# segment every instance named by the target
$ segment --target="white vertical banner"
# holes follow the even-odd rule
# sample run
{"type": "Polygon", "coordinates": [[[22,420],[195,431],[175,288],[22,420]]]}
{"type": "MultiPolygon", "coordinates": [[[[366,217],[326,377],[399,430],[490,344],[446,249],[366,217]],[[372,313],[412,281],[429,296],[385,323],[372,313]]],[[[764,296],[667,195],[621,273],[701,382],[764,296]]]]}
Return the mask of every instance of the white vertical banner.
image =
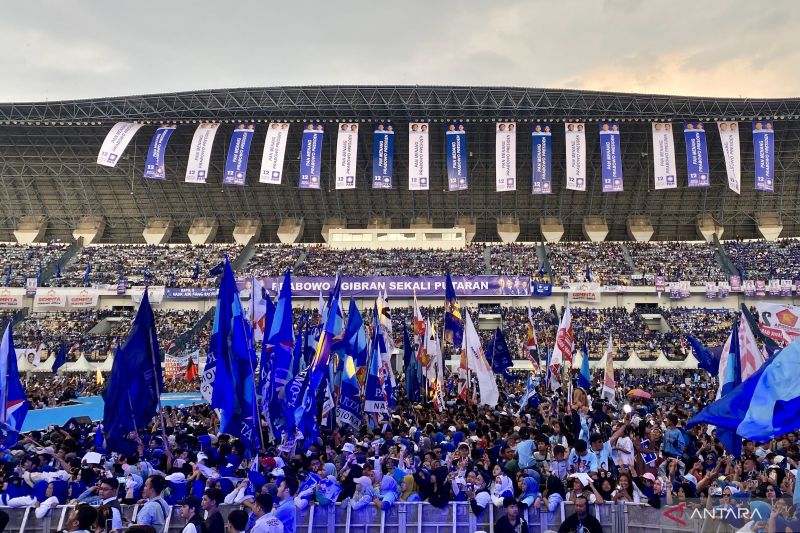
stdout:
{"type": "Polygon", "coordinates": [[[496,125],[496,192],[516,191],[516,122],[498,122],[496,125]]]}
{"type": "Polygon", "coordinates": [[[336,189],[355,189],[357,152],[358,127],[358,123],[339,123],[338,128],[336,159],[336,189]]]}
{"type": "Polygon", "coordinates": [[[566,153],[566,189],[578,191],[586,191],[586,154],[585,127],[584,123],[565,123],[566,153]]]}
{"type": "Polygon", "coordinates": [[[289,129],[289,123],[280,123],[274,122],[269,125],[266,137],[259,176],[259,183],[277,184],[281,184],[285,156],[285,152],[289,129]]]}
{"type": "Polygon", "coordinates": [[[118,122],[110,130],[104,140],[97,158],[97,164],[109,167],[115,167],[130,142],[135,134],[143,125],[127,122],[118,122]]]}
{"type": "Polygon", "coordinates": [[[213,143],[219,127],[219,123],[202,123],[197,128],[193,136],[185,178],[185,182],[192,183],[206,183],[213,143]]]}
{"type": "Polygon", "coordinates": [[[677,188],[675,154],[674,142],[672,124],[670,123],[655,122],[651,124],[652,131],[654,162],[654,190],[672,189],[677,188]]]}
{"type": "Polygon", "coordinates": [[[428,135],[429,125],[427,122],[411,122],[409,126],[409,190],[429,190],[429,139],[428,135]]]}
{"type": "Polygon", "coordinates": [[[737,122],[717,122],[718,126],[727,175],[729,188],[740,195],[741,181],[741,163],[739,139],[739,130],[737,122]]]}

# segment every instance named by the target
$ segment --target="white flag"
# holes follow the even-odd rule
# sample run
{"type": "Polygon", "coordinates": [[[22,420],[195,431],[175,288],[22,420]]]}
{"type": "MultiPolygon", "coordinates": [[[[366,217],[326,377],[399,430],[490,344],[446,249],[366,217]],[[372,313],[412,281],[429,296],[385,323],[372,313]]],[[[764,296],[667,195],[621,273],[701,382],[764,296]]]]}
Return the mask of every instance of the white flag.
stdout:
{"type": "Polygon", "coordinates": [[[335,187],[337,190],[342,189],[355,189],[357,155],[358,141],[358,123],[340,123],[338,132],[335,171],[335,187]]]}
{"type": "Polygon", "coordinates": [[[143,125],[127,122],[118,122],[110,130],[104,140],[97,158],[97,164],[110,167],[115,167],[135,134],[143,125]]]}
{"type": "Polygon", "coordinates": [[[467,310],[464,339],[464,348],[466,352],[467,365],[476,375],[480,392],[480,403],[494,407],[496,406],[499,398],[499,392],[494,375],[487,361],[481,345],[481,340],[471,319],[469,312],[467,310]]]}
{"type": "Polygon", "coordinates": [[[614,370],[613,363],[614,357],[612,336],[610,332],[606,354],[606,363],[601,397],[607,399],[610,403],[615,404],[616,392],[616,385],[614,377],[614,370]]]}
{"type": "Polygon", "coordinates": [[[426,122],[422,123],[412,122],[409,126],[409,190],[429,190],[429,143],[429,124],[426,122]]]}
{"type": "Polygon", "coordinates": [[[739,131],[737,122],[717,122],[722,146],[729,187],[733,191],[740,195],[741,181],[741,164],[739,140],[739,131]]]}
{"type": "Polygon", "coordinates": [[[677,188],[675,154],[674,141],[672,127],[671,123],[656,122],[651,124],[652,134],[654,161],[654,186],[655,190],[671,189],[677,188]]]}
{"type": "Polygon", "coordinates": [[[586,191],[586,154],[585,127],[584,123],[565,123],[566,153],[566,189],[571,190],[582,191],[586,191]]]}
{"type": "Polygon", "coordinates": [[[501,122],[496,124],[496,192],[516,191],[516,122],[501,122]]]}
{"type": "Polygon", "coordinates": [[[185,182],[192,183],[206,183],[209,168],[212,146],[220,124],[212,123],[203,123],[198,126],[193,136],[185,178],[185,182]]]}
{"type": "Polygon", "coordinates": [[[278,123],[272,122],[268,128],[265,142],[259,179],[260,183],[281,184],[283,168],[285,156],[285,152],[289,129],[289,123],[278,123]]]}

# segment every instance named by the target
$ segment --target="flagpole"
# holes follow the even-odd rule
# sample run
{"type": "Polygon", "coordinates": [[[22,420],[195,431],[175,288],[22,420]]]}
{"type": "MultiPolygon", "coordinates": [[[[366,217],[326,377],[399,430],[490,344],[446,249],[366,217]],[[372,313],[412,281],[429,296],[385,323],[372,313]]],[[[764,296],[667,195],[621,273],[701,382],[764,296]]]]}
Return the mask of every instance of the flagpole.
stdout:
{"type": "MultiPolygon", "coordinates": [[[[157,394],[159,410],[159,415],[161,427],[162,437],[164,441],[164,444],[168,452],[170,451],[165,429],[165,424],[162,401],[161,400],[161,388],[158,382],[158,373],[154,372],[153,377],[157,394]]],[[[155,322],[153,319],[153,329],[148,336],[148,347],[151,357],[152,364],[153,364],[155,370],[157,364],[160,370],[160,361],[157,361],[153,347],[153,339],[152,335],[155,330],[155,322]]],[[[149,291],[149,286],[145,286],[145,292],[149,291]]],[[[149,297],[148,299],[148,306],[149,304],[149,297]]],[[[151,316],[152,314],[152,308],[151,310],[151,316]]]]}
{"type": "MultiPolygon", "coordinates": [[[[255,420],[257,424],[261,446],[264,446],[263,430],[262,429],[260,411],[255,393],[255,386],[254,387],[254,397],[253,408],[255,412],[255,420]]],[[[253,358],[248,353],[248,361],[255,385],[255,372],[253,365],[253,358]]],[[[255,355],[255,349],[253,345],[254,340],[252,334],[249,339],[248,348],[252,350],[253,357],[255,355]]],[[[244,330],[245,337],[247,337],[247,333],[244,321],[242,321],[242,327],[244,330]]],[[[252,293],[251,294],[251,302],[253,302],[252,293]]],[[[250,307],[254,307],[252,303],[250,307]]]]}

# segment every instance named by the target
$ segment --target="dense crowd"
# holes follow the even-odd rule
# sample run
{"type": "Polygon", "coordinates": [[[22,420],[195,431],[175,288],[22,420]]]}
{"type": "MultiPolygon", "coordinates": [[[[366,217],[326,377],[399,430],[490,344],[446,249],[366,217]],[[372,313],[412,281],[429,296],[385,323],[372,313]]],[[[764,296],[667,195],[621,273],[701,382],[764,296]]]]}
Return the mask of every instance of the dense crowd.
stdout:
{"type": "Polygon", "coordinates": [[[41,277],[42,271],[52,262],[59,258],[64,252],[67,246],[62,243],[52,242],[47,244],[24,245],[4,243],[0,243],[0,264],[2,264],[2,281],[5,286],[24,287],[27,279],[41,277]]]}
{"type": "Polygon", "coordinates": [[[744,279],[750,279],[766,281],[770,279],[784,279],[793,280],[800,279],[800,239],[784,239],[776,242],[768,241],[726,241],[724,245],[726,252],[735,266],[744,275],[744,279]]]}
{"type": "Polygon", "coordinates": [[[630,285],[631,267],[625,257],[622,244],[618,242],[563,242],[548,245],[548,256],[557,281],[565,280],[569,282],[592,281],[608,285],[630,285]]]}
{"type": "Polygon", "coordinates": [[[728,277],[720,267],[717,262],[713,246],[706,243],[676,242],[663,241],[657,244],[649,243],[630,242],[624,243],[639,274],[632,276],[633,285],[653,285],[656,276],[663,275],[666,281],[688,281],[694,285],[702,285],[708,281],[727,281],[728,277]]]}

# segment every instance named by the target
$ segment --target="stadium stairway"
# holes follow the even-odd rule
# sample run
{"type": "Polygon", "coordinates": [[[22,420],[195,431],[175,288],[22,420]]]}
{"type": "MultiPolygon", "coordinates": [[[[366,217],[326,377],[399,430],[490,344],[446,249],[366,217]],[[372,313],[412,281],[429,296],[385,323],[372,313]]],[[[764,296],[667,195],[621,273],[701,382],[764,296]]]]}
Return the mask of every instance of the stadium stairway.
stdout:
{"type": "Polygon", "coordinates": [[[255,253],[256,238],[254,235],[243,248],[237,257],[233,261],[231,265],[235,272],[240,272],[245,269],[246,266],[255,253]]]}
{"type": "Polygon", "coordinates": [[[50,280],[56,273],[56,269],[57,265],[60,265],[62,271],[69,264],[81,253],[84,247],[84,241],[83,237],[79,237],[69,245],[61,256],[53,260],[44,267],[42,271],[42,285],[45,282],[50,280]]]}
{"type": "Polygon", "coordinates": [[[632,274],[641,274],[641,271],[637,267],[634,262],[631,256],[627,247],[623,241],[621,244],[621,246],[624,258],[629,267],[632,274]]]}
{"type": "Polygon", "coordinates": [[[555,278],[549,258],[548,252],[545,243],[541,242],[537,247],[537,257],[539,260],[539,268],[537,269],[537,273],[543,267],[545,271],[549,276],[551,281],[555,281],[555,278]]]}
{"type": "Polygon", "coordinates": [[[729,276],[738,275],[738,268],[734,265],[721,242],[719,241],[718,236],[714,233],[713,239],[714,253],[717,263],[724,272],[729,276]]]}
{"type": "Polygon", "coordinates": [[[295,264],[293,265],[292,270],[293,273],[298,271],[299,267],[302,265],[304,261],[307,256],[307,252],[303,249],[295,264]]]}
{"type": "Polygon", "coordinates": [[[483,255],[484,263],[484,275],[490,275],[494,274],[491,267],[491,259],[494,248],[494,246],[485,246],[483,255]]]}

